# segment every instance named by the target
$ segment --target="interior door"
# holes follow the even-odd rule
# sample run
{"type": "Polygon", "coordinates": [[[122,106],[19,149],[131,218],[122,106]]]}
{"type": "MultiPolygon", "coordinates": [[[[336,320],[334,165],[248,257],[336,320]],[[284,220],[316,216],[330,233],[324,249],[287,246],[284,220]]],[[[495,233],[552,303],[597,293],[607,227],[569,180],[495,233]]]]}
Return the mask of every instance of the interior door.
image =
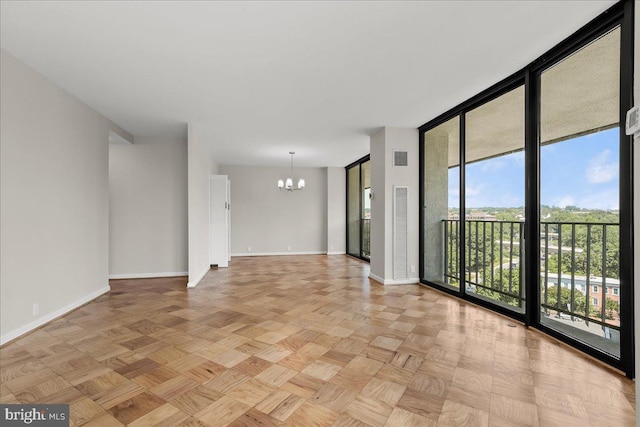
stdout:
{"type": "Polygon", "coordinates": [[[227,175],[211,175],[210,182],[210,264],[220,267],[228,267],[229,255],[229,181],[227,175]]]}

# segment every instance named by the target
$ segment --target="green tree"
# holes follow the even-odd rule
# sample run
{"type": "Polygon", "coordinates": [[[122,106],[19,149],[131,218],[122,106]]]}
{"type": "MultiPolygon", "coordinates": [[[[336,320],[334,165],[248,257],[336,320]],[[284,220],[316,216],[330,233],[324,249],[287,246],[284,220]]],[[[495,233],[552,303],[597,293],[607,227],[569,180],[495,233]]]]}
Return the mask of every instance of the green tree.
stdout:
{"type": "Polygon", "coordinates": [[[552,286],[547,288],[546,297],[543,293],[541,300],[549,306],[556,307],[563,310],[573,311],[577,314],[585,315],[586,301],[585,295],[581,291],[574,289],[573,298],[573,304],[572,301],[571,289],[562,287],[560,287],[560,297],[558,300],[558,286],[552,286]]]}
{"type": "Polygon", "coordinates": [[[607,298],[606,301],[607,318],[609,319],[613,319],[614,315],[614,313],[619,313],[619,303],[616,301],[612,299],[607,298]]]}
{"type": "MultiPolygon", "coordinates": [[[[599,224],[589,225],[585,224],[595,218],[588,216],[580,217],[583,224],[550,224],[543,227],[543,231],[548,230],[550,236],[542,241],[549,244],[549,249],[547,253],[547,260],[542,262],[542,268],[547,268],[549,272],[557,273],[560,269],[563,274],[575,274],[584,276],[588,275],[605,276],[611,278],[619,278],[619,228],[618,224],[605,225],[599,224]],[[560,259],[561,264],[559,267],[558,249],[550,249],[554,247],[559,247],[562,255],[560,259]],[[603,269],[603,250],[605,251],[604,262],[604,272],[603,269]],[[603,237],[606,232],[606,241],[603,237]],[[561,236],[561,242],[557,241],[561,236]]],[[[576,220],[576,218],[563,218],[563,220],[576,220]]]]}
{"type": "Polygon", "coordinates": [[[519,307],[521,302],[519,293],[521,278],[519,268],[514,268],[512,269],[504,269],[501,274],[495,275],[495,273],[493,282],[488,281],[487,286],[491,285],[489,289],[482,287],[478,287],[475,292],[479,295],[482,295],[496,301],[499,301],[515,307],[519,307]]]}

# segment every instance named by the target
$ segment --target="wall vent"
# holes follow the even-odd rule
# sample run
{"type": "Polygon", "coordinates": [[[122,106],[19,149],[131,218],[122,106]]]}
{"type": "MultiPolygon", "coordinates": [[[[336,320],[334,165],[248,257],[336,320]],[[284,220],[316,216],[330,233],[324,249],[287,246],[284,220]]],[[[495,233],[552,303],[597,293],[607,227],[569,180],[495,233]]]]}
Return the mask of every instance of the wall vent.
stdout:
{"type": "Polygon", "coordinates": [[[394,150],[393,153],[394,162],[394,166],[408,166],[408,152],[406,151],[398,151],[394,150]]]}
{"type": "Polygon", "coordinates": [[[407,218],[408,210],[408,187],[404,186],[394,186],[393,191],[393,199],[394,203],[393,210],[393,276],[394,280],[404,279],[408,279],[408,222],[407,218]]]}
{"type": "Polygon", "coordinates": [[[627,112],[626,123],[626,135],[630,135],[637,134],[640,130],[640,106],[636,105],[631,109],[627,112]]]}

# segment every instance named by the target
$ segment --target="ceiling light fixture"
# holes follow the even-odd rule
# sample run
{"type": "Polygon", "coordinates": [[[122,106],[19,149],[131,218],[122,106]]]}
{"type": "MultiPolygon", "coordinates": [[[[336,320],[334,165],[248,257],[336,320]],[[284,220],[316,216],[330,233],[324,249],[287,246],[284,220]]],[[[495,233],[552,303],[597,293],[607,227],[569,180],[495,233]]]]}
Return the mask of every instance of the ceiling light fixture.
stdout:
{"type": "Polygon", "coordinates": [[[277,185],[280,190],[284,189],[288,191],[300,190],[304,189],[305,185],[305,179],[299,179],[297,187],[293,187],[293,179],[291,178],[293,175],[293,157],[296,152],[288,152],[291,156],[291,172],[289,177],[284,182],[282,179],[278,180],[277,185]]]}

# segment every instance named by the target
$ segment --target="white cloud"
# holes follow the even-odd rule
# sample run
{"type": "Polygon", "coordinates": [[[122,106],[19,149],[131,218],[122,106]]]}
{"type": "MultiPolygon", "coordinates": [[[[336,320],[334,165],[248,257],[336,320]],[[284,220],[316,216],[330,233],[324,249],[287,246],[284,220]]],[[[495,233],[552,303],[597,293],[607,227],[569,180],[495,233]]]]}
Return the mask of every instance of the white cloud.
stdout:
{"type": "Polygon", "coordinates": [[[574,198],[570,196],[564,196],[553,203],[554,206],[557,206],[564,209],[567,206],[575,206],[576,202],[574,198]]]}
{"type": "Polygon", "coordinates": [[[565,209],[568,206],[577,206],[584,209],[619,209],[619,197],[617,189],[609,189],[604,191],[596,192],[580,196],[577,199],[568,195],[555,199],[552,205],[565,209]]]}
{"type": "Polygon", "coordinates": [[[585,175],[589,183],[596,184],[609,182],[616,178],[618,173],[619,167],[618,163],[615,159],[611,159],[611,154],[610,150],[606,149],[590,160],[586,170],[585,171],[585,175]]]}

